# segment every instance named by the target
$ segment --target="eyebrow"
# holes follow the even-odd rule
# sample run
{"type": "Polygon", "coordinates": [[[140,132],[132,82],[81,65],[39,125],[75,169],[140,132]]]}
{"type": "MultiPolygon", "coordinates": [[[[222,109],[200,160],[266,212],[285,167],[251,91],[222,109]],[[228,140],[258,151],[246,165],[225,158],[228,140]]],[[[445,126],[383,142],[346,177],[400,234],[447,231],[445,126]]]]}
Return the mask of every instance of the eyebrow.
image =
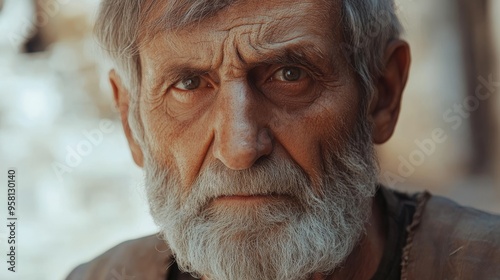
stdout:
{"type": "MultiPolygon", "coordinates": [[[[319,61],[325,61],[325,56],[319,51],[312,51],[312,48],[308,50],[303,47],[288,47],[276,51],[257,64],[260,65],[264,64],[271,65],[275,64],[290,65],[297,65],[302,66],[308,69],[315,75],[318,77],[322,77],[326,74],[324,69],[320,66],[318,64],[319,61]]],[[[331,60],[328,57],[327,61],[331,60]]]]}
{"type": "MultiPolygon", "coordinates": [[[[335,69],[331,62],[332,58],[325,55],[315,45],[309,44],[300,45],[294,44],[294,45],[265,52],[258,51],[258,59],[254,62],[249,63],[240,56],[241,61],[251,69],[259,66],[279,64],[284,65],[296,65],[305,67],[314,75],[319,78],[325,77],[327,71],[331,71],[335,74],[335,69]],[[326,70],[326,66],[331,66],[326,70]],[[323,64],[322,67],[317,64],[323,64]]],[[[191,62],[183,62],[181,63],[174,63],[171,65],[160,65],[158,68],[162,75],[158,75],[153,88],[154,92],[158,92],[164,86],[166,81],[170,83],[194,76],[201,76],[213,71],[212,67],[197,66],[191,62]]]]}
{"type": "Polygon", "coordinates": [[[153,84],[152,91],[157,92],[165,90],[164,85],[165,87],[168,80],[168,84],[179,81],[190,77],[199,76],[205,75],[211,71],[211,69],[205,69],[194,67],[193,64],[187,63],[183,63],[172,66],[166,67],[162,65],[157,68],[161,70],[162,75],[157,75],[153,84]]]}

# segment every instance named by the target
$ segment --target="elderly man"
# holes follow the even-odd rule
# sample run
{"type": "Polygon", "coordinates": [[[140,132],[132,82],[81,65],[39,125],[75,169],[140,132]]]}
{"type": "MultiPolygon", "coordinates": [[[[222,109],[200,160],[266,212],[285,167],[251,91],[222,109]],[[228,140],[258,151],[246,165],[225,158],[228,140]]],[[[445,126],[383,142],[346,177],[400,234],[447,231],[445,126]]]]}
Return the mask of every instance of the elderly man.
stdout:
{"type": "Polygon", "coordinates": [[[409,45],[399,38],[401,28],[391,0],[311,0],[296,2],[272,0],[190,0],[103,0],[96,28],[98,38],[115,63],[115,70],[110,71],[110,80],[134,161],[144,169],[151,213],[161,230],[161,234],[123,243],[90,262],[75,269],[68,279],[211,279],[215,280],[288,279],[500,279],[500,225],[498,217],[458,206],[447,200],[424,193],[411,196],[390,191],[377,184],[377,165],[373,145],[386,142],[394,131],[410,64],[409,45]]]}

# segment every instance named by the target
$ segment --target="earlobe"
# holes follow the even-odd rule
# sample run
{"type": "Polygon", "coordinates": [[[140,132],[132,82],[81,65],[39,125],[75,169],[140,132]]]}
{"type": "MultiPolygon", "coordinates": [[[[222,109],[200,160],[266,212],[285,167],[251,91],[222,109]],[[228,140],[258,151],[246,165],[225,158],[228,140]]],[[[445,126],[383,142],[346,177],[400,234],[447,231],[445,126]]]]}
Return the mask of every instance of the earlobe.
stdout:
{"type": "Polygon", "coordinates": [[[384,58],[384,68],[380,77],[376,82],[376,92],[370,104],[369,114],[373,122],[373,130],[372,139],[375,144],[381,144],[389,140],[393,133],[398,119],[401,105],[402,95],[404,89],[407,81],[411,59],[409,45],[405,42],[401,40],[393,40],[387,46],[384,58]]]}
{"type": "Polygon", "coordinates": [[[115,104],[119,111],[122,124],[134,161],[139,167],[143,167],[143,153],[141,148],[132,135],[132,132],[128,122],[129,102],[129,92],[123,85],[120,78],[115,70],[111,70],[109,74],[109,79],[112,87],[115,104]]]}

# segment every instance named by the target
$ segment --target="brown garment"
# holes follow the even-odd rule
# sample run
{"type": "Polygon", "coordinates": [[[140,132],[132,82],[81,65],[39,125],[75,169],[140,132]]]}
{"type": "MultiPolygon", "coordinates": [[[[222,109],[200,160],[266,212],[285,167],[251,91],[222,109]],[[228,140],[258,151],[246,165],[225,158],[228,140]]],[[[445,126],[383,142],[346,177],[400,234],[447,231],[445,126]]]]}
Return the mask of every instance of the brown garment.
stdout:
{"type": "MultiPolygon", "coordinates": [[[[408,233],[405,237],[407,241],[402,253],[401,278],[405,280],[482,279],[500,279],[500,216],[493,215],[470,208],[460,206],[450,200],[439,197],[431,197],[426,193],[419,196],[411,223],[408,227],[408,233]]],[[[194,279],[190,276],[178,272],[170,251],[164,242],[155,235],[135,240],[124,242],[88,263],[79,266],[68,276],[67,280],[163,280],[173,278],[179,280],[194,279]]],[[[412,203],[408,196],[383,190],[387,206],[388,215],[403,204],[412,203]]]]}
{"type": "Polygon", "coordinates": [[[500,279],[500,217],[474,209],[460,206],[450,200],[440,197],[432,197],[427,203],[419,218],[418,209],[414,219],[414,230],[410,234],[403,257],[402,279],[454,280],[463,279],[485,279],[489,280],[500,279]]]}
{"type": "Polygon", "coordinates": [[[118,245],[91,261],[75,268],[67,278],[69,280],[165,280],[166,274],[173,261],[171,252],[165,242],[155,235],[149,236],[124,242],[118,245]]]}

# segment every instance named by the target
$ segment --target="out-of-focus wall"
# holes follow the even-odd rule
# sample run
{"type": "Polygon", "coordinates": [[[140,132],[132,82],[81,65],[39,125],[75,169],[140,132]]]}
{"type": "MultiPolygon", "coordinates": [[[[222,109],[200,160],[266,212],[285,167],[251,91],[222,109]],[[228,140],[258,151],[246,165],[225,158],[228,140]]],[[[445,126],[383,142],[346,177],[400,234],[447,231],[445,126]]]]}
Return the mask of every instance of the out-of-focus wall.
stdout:
{"type": "MultiPolygon", "coordinates": [[[[383,168],[396,171],[402,162],[409,161],[410,154],[418,148],[414,141],[429,138],[433,129],[438,128],[446,129],[449,125],[443,120],[442,113],[465,96],[461,55],[459,31],[455,23],[452,1],[411,1],[401,2],[400,14],[406,29],[406,37],[412,48],[412,64],[409,81],[404,95],[401,114],[395,134],[389,142],[379,148],[383,168]]],[[[465,156],[462,152],[467,145],[467,128],[465,124],[461,129],[448,131],[450,141],[445,145],[441,145],[435,149],[434,153],[427,157],[424,164],[409,169],[407,173],[403,172],[393,172],[399,176],[404,177],[405,181],[398,180],[396,187],[404,188],[414,181],[418,184],[417,188],[426,187],[430,184],[441,185],[450,180],[450,175],[459,173],[465,156]],[[437,169],[443,170],[438,174],[437,169]]]]}
{"type": "MultiPolygon", "coordinates": [[[[149,215],[143,191],[141,170],[134,165],[111,98],[111,93],[106,77],[107,69],[96,66],[102,60],[91,35],[92,23],[99,0],[55,0],[39,1],[38,23],[34,24],[35,6],[29,0],[5,0],[0,15],[0,179],[10,166],[18,169],[18,273],[14,274],[7,272],[4,264],[0,266],[0,279],[62,279],[72,267],[90,259],[119,242],[155,232],[155,227],[149,215]],[[21,53],[20,48],[28,38],[36,32],[39,28],[38,46],[45,49],[35,53],[21,53]]],[[[494,152],[497,170],[488,176],[468,176],[465,171],[470,155],[470,130],[466,119],[456,128],[442,114],[465,99],[462,45],[455,1],[402,0],[397,3],[406,31],[406,36],[412,47],[413,65],[404,99],[399,125],[392,140],[378,148],[382,166],[381,180],[396,188],[408,191],[428,189],[435,193],[449,196],[463,203],[491,211],[499,212],[500,146],[494,152]],[[419,145],[431,137],[435,129],[442,129],[447,141],[438,144],[422,159],[423,163],[402,174],[399,169],[403,161],[411,161],[412,152],[422,150],[419,145]]],[[[500,119],[500,102],[497,91],[487,102],[497,104],[493,114],[498,126],[500,119]]],[[[0,256],[6,256],[6,227],[0,227],[0,256]]],[[[500,19],[493,16],[497,45],[496,50],[500,50],[500,19]]],[[[6,193],[0,190],[0,219],[5,220],[4,204],[6,193]]],[[[500,14],[500,1],[492,1],[491,14],[500,14]]],[[[498,61],[498,54],[490,59],[498,61]]],[[[116,277],[110,272],[109,279],[116,277]]]]}
{"type": "MultiPolygon", "coordinates": [[[[98,1],[76,1],[64,0],[40,1],[39,23],[34,24],[35,6],[26,0],[7,0],[0,15],[0,175],[4,179],[8,168],[17,167],[17,217],[17,270],[15,274],[6,270],[6,251],[7,227],[0,227],[0,280],[17,279],[63,279],[71,268],[94,257],[121,241],[153,233],[157,230],[149,216],[142,188],[142,171],[134,165],[114,107],[105,71],[96,66],[101,60],[91,32],[98,1]],[[26,39],[36,32],[37,27],[41,38],[38,47],[47,47],[42,51],[31,53],[21,53],[20,49],[26,39]]],[[[5,222],[6,192],[3,187],[0,193],[1,221],[5,222]]]]}
{"type": "MultiPolygon", "coordinates": [[[[427,189],[436,194],[448,196],[464,204],[495,212],[500,212],[500,191],[498,173],[498,164],[494,167],[497,171],[480,175],[468,174],[472,155],[471,138],[470,115],[487,103],[498,104],[498,87],[493,86],[490,96],[484,100],[478,100],[478,109],[460,111],[457,106],[467,106],[466,67],[464,60],[464,49],[460,25],[461,16],[455,0],[428,1],[400,1],[400,14],[406,29],[406,37],[412,48],[412,66],[410,76],[403,100],[402,109],[397,129],[391,140],[378,148],[382,168],[381,181],[394,188],[407,191],[427,189]]],[[[500,12],[498,1],[490,1],[492,5],[490,10],[495,30],[499,30],[500,23],[494,15],[500,12]]],[[[500,79],[496,72],[477,75],[476,85],[481,87],[491,74],[493,81],[498,83],[500,79]]],[[[491,117],[496,122],[497,134],[499,126],[498,105],[496,110],[492,110],[491,117]]],[[[497,164],[500,158],[498,147],[491,151],[497,164]]],[[[498,43],[500,32],[491,32],[498,43]]],[[[498,62],[498,46],[496,56],[490,59],[498,62]]]]}
{"type": "MultiPolygon", "coordinates": [[[[500,16],[497,15],[500,11],[500,1],[492,1],[492,8],[490,14],[490,16],[493,21],[493,25],[494,43],[495,43],[494,47],[497,51],[495,54],[494,60],[497,61],[497,75],[499,81],[500,79],[500,74],[498,74],[500,71],[500,16]]],[[[494,102],[494,112],[495,116],[494,118],[496,122],[496,127],[500,127],[500,91],[496,91],[496,102],[494,102]]],[[[500,156],[496,156],[495,169],[494,175],[495,181],[500,183],[500,156]]],[[[496,155],[500,155],[500,145],[498,145],[493,153],[496,155]]],[[[497,138],[495,139],[500,139],[500,128],[497,132],[497,138]]],[[[499,184],[497,182],[497,187],[499,184]]]]}

